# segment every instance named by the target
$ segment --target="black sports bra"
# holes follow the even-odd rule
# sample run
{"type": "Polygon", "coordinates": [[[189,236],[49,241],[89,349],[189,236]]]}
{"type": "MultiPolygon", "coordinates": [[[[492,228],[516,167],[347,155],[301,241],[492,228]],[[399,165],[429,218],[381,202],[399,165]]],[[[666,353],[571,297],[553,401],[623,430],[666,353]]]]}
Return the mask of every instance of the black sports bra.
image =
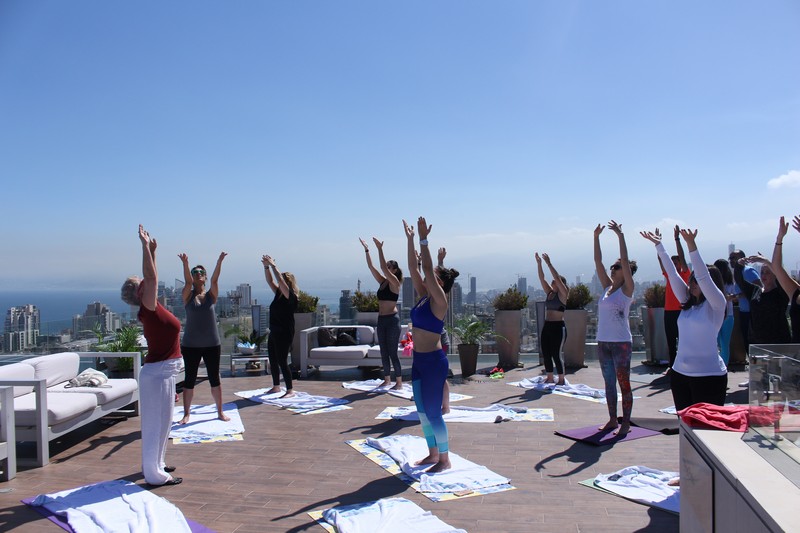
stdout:
{"type": "Polygon", "coordinates": [[[397,302],[400,294],[392,292],[390,286],[388,282],[384,282],[379,288],[376,294],[379,301],[390,301],[397,302]]]}

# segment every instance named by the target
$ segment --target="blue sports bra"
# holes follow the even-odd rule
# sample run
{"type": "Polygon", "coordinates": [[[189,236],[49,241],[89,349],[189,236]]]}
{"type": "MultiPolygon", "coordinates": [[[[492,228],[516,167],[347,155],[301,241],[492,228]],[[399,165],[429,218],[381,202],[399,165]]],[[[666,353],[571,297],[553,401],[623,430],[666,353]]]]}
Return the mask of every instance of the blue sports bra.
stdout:
{"type": "Polygon", "coordinates": [[[442,333],[444,326],[444,321],[437,318],[433,313],[430,307],[430,300],[427,296],[417,302],[410,312],[411,319],[413,328],[421,329],[438,335],[442,333]]]}

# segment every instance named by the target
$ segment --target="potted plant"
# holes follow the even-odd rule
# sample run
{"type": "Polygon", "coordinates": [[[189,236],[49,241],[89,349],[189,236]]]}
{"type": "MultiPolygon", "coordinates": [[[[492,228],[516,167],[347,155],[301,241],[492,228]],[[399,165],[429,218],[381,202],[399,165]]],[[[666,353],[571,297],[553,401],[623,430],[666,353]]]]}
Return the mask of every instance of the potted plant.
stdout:
{"type": "Polygon", "coordinates": [[[495,296],[493,303],[495,310],[495,329],[498,335],[497,347],[499,358],[498,366],[504,369],[515,368],[519,366],[519,357],[521,333],[521,310],[527,306],[528,296],[518,291],[517,287],[512,285],[508,290],[495,296]]]}
{"type": "Polygon", "coordinates": [[[488,323],[479,319],[476,315],[461,316],[452,327],[448,327],[449,332],[453,338],[458,340],[457,348],[459,355],[462,377],[466,378],[476,373],[478,355],[480,348],[480,343],[489,337],[497,336],[488,323]]]}
{"type": "MultiPolygon", "coordinates": [[[[95,351],[106,352],[136,352],[140,351],[139,339],[140,331],[138,327],[134,325],[129,325],[121,328],[116,332],[114,340],[103,344],[103,335],[96,330],[95,333],[101,342],[94,346],[95,351]]],[[[129,357],[115,357],[104,360],[109,373],[117,377],[133,377],[133,359],[129,357]]]]}
{"type": "Polygon", "coordinates": [[[252,348],[239,346],[239,344],[236,345],[240,352],[244,354],[256,354],[259,350],[261,345],[267,338],[268,334],[259,335],[257,331],[254,328],[249,335],[244,333],[240,325],[237,324],[227,329],[224,333],[225,338],[234,335],[241,344],[252,345],[252,348]]]}
{"type": "Polygon", "coordinates": [[[378,317],[379,305],[377,295],[373,292],[369,291],[365,293],[357,290],[352,297],[352,306],[357,310],[356,317],[357,323],[365,325],[376,326],[378,317]]]}
{"type": "Polygon", "coordinates": [[[292,355],[292,366],[295,367],[295,361],[299,361],[300,345],[300,332],[315,325],[316,321],[316,313],[319,301],[319,297],[313,296],[301,289],[298,293],[298,305],[297,310],[294,314],[295,324],[295,331],[292,343],[291,353],[292,355]]]}
{"type": "Polygon", "coordinates": [[[666,288],[664,284],[655,283],[646,289],[644,293],[645,306],[640,309],[641,314],[647,359],[648,364],[659,364],[663,360],[669,361],[669,353],[664,326],[664,318],[665,294],[666,288]]]}
{"type": "Polygon", "coordinates": [[[584,308],[592,302],[593,298],[587,285],[579,283],[569,288],[564,318],[567,334],[563,349],[565,367],[572,368],[585,368],[586,333],[588,324],[588,312],[584,308]]]}

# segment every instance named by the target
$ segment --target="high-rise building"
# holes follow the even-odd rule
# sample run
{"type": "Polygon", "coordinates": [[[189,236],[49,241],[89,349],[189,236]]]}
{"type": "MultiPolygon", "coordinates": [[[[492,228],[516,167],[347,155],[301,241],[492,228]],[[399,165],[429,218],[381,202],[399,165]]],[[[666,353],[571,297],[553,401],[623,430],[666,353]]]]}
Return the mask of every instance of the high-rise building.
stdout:
{"type": "Polygon", "coordinates": [[[477,286],[476,277],[470,276],[469,278],[470,290],[467,296],[466,303],[474,305],[477,300],[477,286]]]}
{"type": "Polygon", "coordinates": [[[41,324],[39,309],[34,305],[29,304],[23,306],[13,307],[9,308],[6,313],[4,335],[3,341],[4,350],[8,352],[20,351],[36,346],[38,336],[41,324]]]}
{"type": "Polygon", "coordinates": [[[403,279],[402,288],[402,307],[405,309],[411,309],[415,304],[416,297],[413,285],[413,282],[410,276],[408,276],[403,279]]]}
{"type": "Polygon", "coordinates": [[[458,282],[455,282],[452,287],[449,296],[449,311],[451,315],[459,314],[463,312],[463,290],[461,286],[458,282]]]}
{"type": "Polygon", "coordinates": [[[341,295],[339,301],[339,320],[350,320],[355,318],[355,309],[352,304],[352,298],[350,290],[342,290],[341,295]]]}
{"type": "Polygon", "coordinates": [[[734,243],[730,243],[728,246],[728,253],[729,255],[736,249],[734,243]]]}
{"type": "Polygon", "coordinates": [[[121,327],[120,317],[115,313],[106,305],[100,302],[94,302],[87,305],[86,312],[82,315],[78,314],[73,317],[73,333],[76,338],[88,338],[92,337],[97,329],[105,335],[112,333],[121,327]]]}
{"type": "Polygon", "coordinates": [[[527,278],[525,277],[519,277],[518,280],[517,285],[517,289],[521,294],[526,295],[527,293],[527,278]]]}
{"type": "Polygon", "coordinates": [[[236,291],[239,295],[239,305],[242,307],[250,307],[252,304],[252,290],[250,285],[246,283],[240,284],[236,287],[236,291]]]}

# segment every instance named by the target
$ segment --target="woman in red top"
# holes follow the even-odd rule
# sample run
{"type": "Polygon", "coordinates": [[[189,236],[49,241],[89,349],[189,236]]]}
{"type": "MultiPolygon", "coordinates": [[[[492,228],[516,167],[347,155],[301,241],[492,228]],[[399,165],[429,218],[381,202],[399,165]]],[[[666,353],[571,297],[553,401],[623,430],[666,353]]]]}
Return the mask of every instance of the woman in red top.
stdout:
{"type": "Polygon", "coordinates": [[[148,351],[139,379],[142,445],[142,468],[145,481],[152,485],[178,485],[183,479],[169,475],[176,468],[165,466],[165,455],[173,414],[175,387],[175,377],[180,371],[183,365],[179,339],[180,333],[180,323],[175,316],[163,307],[157,300],[158,279],[155,259],[156,241],[139,224],[139,236],[142,246],[143,279],[136,276],[127,279],[122,286],[121,297],[124,302],[133,306],[139,306],[138,319],[143,323],[143,333],[148,345],[148,351]]]}

